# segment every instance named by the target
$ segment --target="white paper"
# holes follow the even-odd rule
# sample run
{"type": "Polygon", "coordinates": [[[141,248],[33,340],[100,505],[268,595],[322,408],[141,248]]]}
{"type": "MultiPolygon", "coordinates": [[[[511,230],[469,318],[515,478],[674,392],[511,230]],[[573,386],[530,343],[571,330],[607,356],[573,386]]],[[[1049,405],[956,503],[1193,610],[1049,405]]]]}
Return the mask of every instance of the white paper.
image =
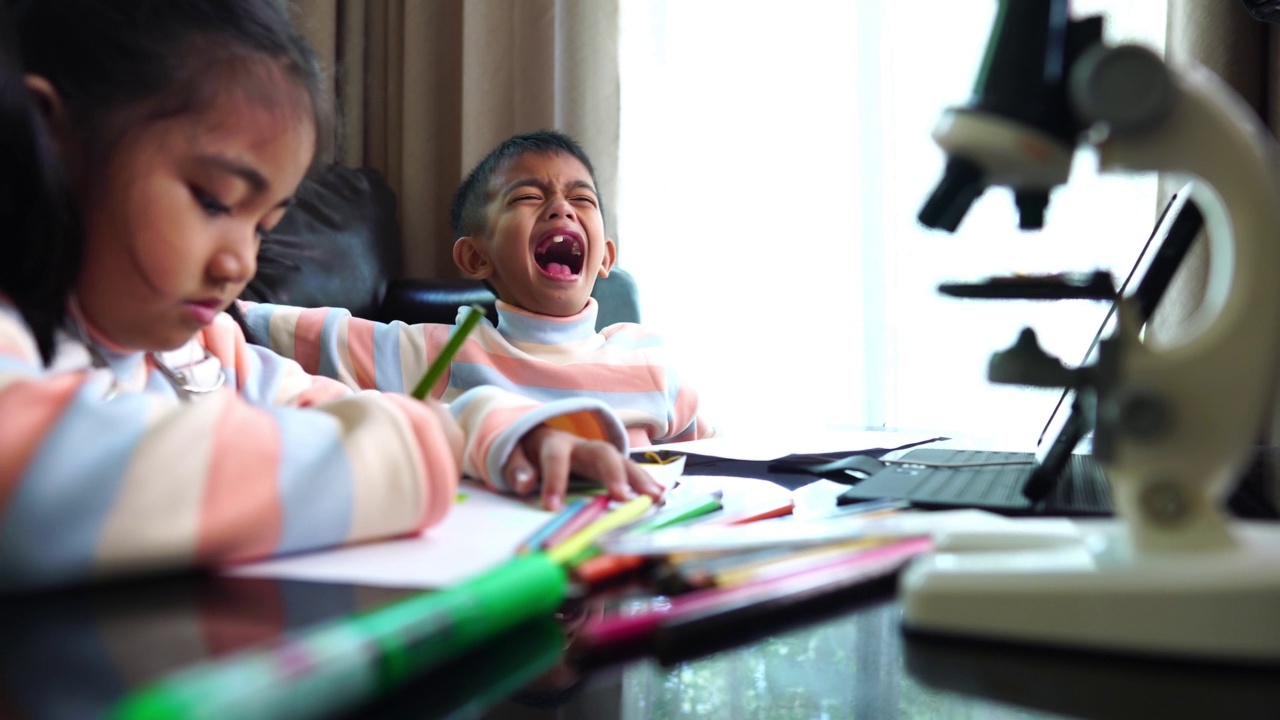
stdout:
{"type": "Polygon", "coordinates": [[[461,488],[466,498],[455,504],[442,523],[417,537],[371,543],[275,559],[227,569],[226,574],[235,576],[262,577],[409,588],[436,588],[453,584],[491,568],[512,557],[517,545],[556,514],[538,508],[512,497],[503,496],[472,485],[461,488]]]}
{"type": "MultiPolygon", "coordinates": [[[[416,537],[383,541],[274,559],[225,569],[225,574],[244,577],[261,577],[423,589],[444,587],[485,571],[511,558],[522,542],[557,513],[539,509],[534,503],[498,494],[468,481],[460,489],[461,501],[456,503],[441,524],[416,537]]],[[[671,488],[680,478],[685,463],[683,457],[666,464],[640,464],[664,488],[671,488]]]]}
{"type": "Polygon", "coordinates": [[[780,423],[759,434],[741,433],[699,440],[633,448],[631,452],[658,451],[694,454],[719,458],[754,461],[768,461],[794,454],[805,454],[847,452],[877,448],[891,448],[932,439],[935,435],[884,431],[852,430],[826,427],[816,428],[793,427],[786,423],[780,423]]]}

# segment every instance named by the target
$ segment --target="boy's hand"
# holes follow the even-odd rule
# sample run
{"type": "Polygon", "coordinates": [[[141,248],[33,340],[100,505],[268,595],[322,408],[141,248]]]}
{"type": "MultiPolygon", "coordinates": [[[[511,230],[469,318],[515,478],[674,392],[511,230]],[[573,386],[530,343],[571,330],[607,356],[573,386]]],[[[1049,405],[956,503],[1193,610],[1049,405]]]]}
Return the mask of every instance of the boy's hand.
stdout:
{"type": "Polygon", "coordinates": [[[620,453],[612,444],[597,440],[587,440],[570,433],[540,425],[525,435],[512,453],[503,470],[506,483],[518,495],[528,495],[541,484],[542,506],[549,510],[558,510],[562,505],[571,473],[600,482],[612,497],[619,500],[632,499],[637,493],[649,495],[656,500],[662,495],[663,488],[634,462],[620,453]]]}

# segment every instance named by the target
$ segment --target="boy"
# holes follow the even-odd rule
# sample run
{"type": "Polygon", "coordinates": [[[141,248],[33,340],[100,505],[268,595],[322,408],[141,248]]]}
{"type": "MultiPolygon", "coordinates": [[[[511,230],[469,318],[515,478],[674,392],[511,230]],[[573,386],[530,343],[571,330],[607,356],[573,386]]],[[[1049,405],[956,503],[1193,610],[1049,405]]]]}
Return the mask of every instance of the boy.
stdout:
{"type": "MultiPolygon", "coordinates": [[[[511,137],[488,154],[469,174],[456,193],[451,210],[455,262],[465,276],[484,281],[497,296],[497,326],[485,319],[467,340],[430,394],[447,402],[475,386],[494,385],[543,401],[588,394],[609,404],[627,428],[632,446],[707,438],[715,432],[697,413],[697,398],[666,363],[660,339],[633,323],[619,323],[596,332],[597,304],[590,294],[597,279],[607,276],[616,258],[616,245],[605,234],[593,167],[577,142],[559,132],[539,131],[511,137]]],[[[334,377],[355,388],[406,392],[414,387],[455,326],[387,324],[352,318],[346,310],[244,304],[248,325],[276,351],[299,360],[307,371],[334,377]]]]}

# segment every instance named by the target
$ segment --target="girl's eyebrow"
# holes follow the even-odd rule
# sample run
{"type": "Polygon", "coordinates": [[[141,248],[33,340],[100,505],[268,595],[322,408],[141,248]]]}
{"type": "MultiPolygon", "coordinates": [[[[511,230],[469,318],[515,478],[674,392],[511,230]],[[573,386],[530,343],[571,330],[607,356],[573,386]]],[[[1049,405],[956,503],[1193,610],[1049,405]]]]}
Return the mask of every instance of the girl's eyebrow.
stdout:
{"type": "MultiPolygon", "coordinates": [[[[253,167],[245,163],[220,155],[211,154],[199,156],[200,161],[219,171],[231,174],[244,180],[250,187],[254,194],[262,194],[269,188],[270,184],[263,174],[253,167]]],[[[287,207],[295,203],[295,196],[292,195],[283,199],[276,207],[287,207]]]]}

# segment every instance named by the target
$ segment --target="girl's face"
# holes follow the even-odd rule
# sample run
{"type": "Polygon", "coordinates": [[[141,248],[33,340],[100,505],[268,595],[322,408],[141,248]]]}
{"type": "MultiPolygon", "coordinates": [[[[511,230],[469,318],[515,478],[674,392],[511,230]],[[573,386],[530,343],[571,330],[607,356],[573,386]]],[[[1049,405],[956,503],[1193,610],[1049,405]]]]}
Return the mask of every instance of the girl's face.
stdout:
{"type": "Polygon", "coordinates": [[[127,131],[101,167],[89,170],[80,193],[85,231],[84,265],[77,286],[78,304],[93,330],[108,342],[126,349],[157,351],[180,347],[235,299],[255,273],[260,235],[278,223],[309,166],[315,147],[315,131],[306,94],[274,71],[255,81],[280,84],[275,93],[222,87],[202,109],[141,124],[127,131]]]}

